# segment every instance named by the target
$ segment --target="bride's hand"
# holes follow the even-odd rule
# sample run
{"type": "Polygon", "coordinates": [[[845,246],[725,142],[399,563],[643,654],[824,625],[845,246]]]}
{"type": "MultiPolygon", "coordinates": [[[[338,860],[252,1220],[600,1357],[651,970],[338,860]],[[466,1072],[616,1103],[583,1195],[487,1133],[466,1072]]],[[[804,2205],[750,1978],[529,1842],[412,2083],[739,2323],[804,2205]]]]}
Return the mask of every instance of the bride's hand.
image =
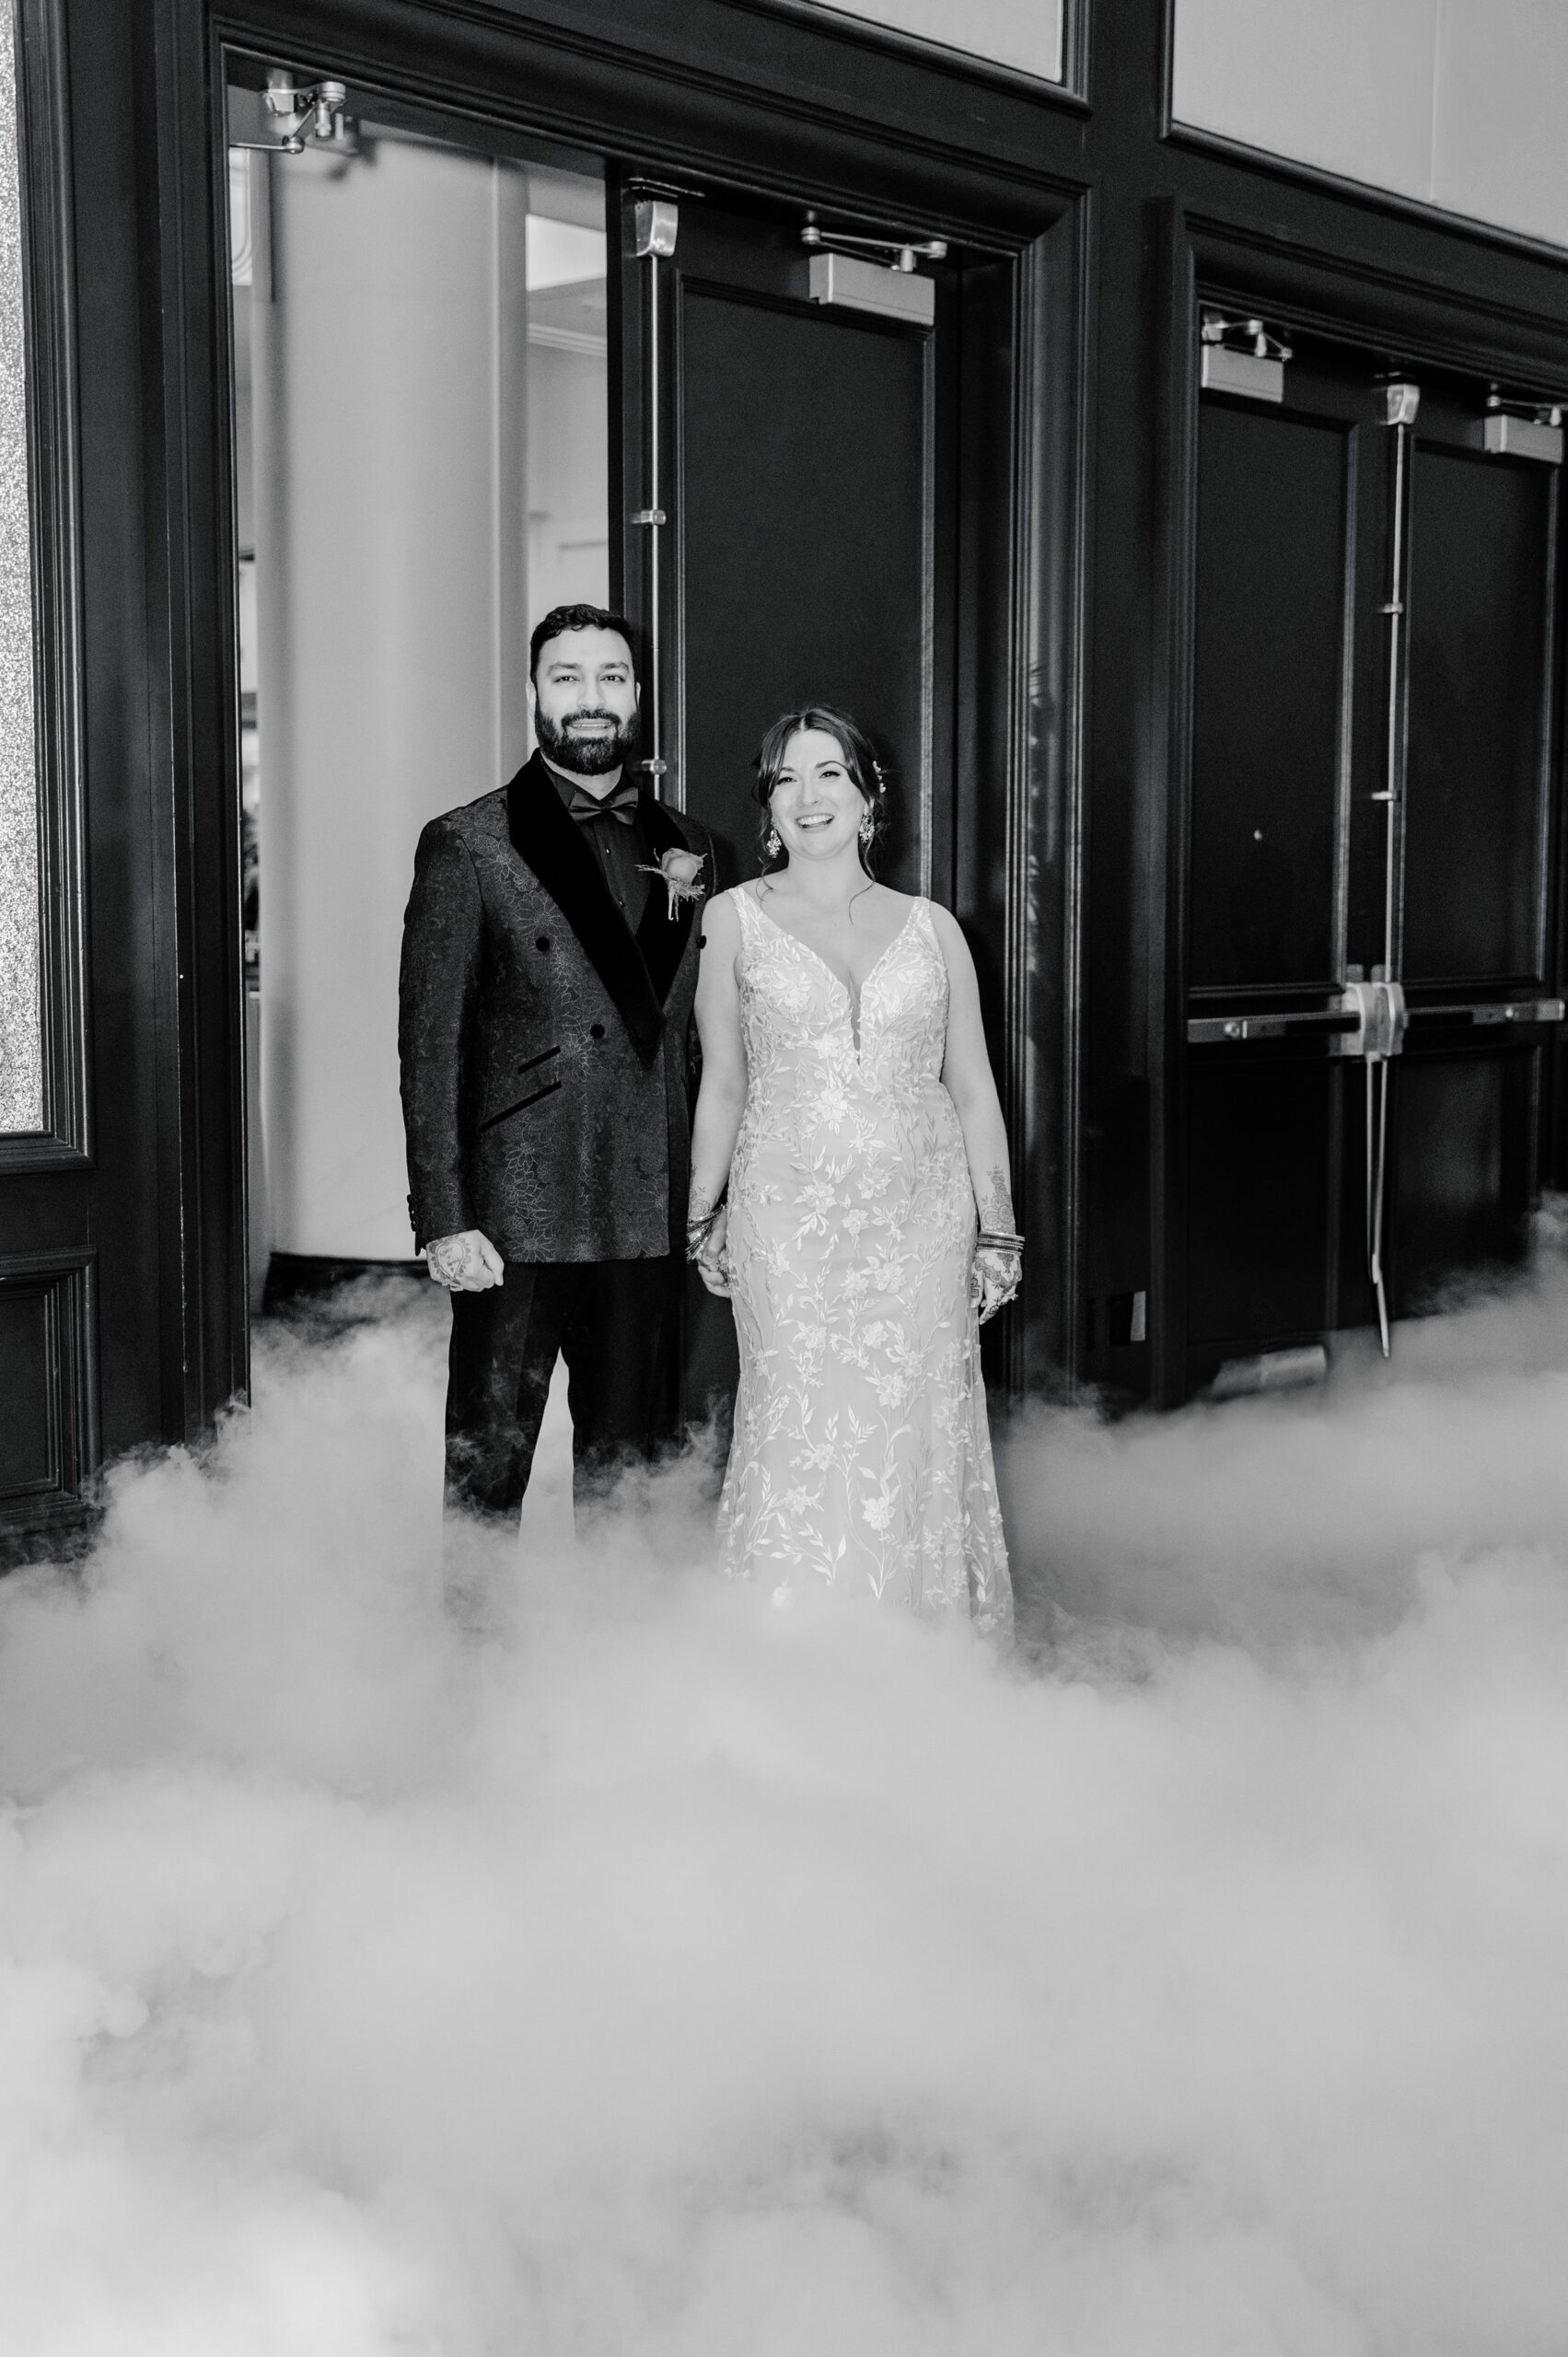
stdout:
{"type": "Polygon", "coordinates": [[[992,1247],[977,1248],[974,1259],[972,1283],[981,1324],[984,1323],[1016,1295],[1021,1279],[1021,1254],[992,1247]]]}
{"type": "Polygon", "coordinates": [[[710,1293],[721,1298],[729,1298],[732,1293],[726,1249],[728,1207],[722,1206],[695,1256],[695,1265],[703,1284],[710,1293]]]}

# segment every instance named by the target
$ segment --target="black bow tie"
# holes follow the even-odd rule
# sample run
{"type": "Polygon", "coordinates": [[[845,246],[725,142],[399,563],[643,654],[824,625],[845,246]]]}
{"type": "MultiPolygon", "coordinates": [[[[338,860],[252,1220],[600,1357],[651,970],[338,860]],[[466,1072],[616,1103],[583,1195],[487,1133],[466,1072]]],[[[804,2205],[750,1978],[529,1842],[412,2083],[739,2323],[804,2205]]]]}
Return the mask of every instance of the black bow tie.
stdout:
{"type": "Polygon", "coordinates": [[[622,825],[632,826],[640,792],[635,783],[627,783],[620,785],[607,795],[596,796],[580,785],[575,786],[569,807],[570,817],[582,823],[608,814],[622,825]]]}

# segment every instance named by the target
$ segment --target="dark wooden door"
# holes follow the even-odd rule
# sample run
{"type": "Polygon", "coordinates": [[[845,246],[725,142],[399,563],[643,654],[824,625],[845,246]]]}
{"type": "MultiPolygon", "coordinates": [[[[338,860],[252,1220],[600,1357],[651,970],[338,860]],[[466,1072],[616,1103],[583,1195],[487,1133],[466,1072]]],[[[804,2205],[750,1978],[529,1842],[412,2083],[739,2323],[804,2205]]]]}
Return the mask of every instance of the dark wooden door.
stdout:
{"type": "MultiPolygon", "coordinates": [[[[847,708],[871,734],[888,774],[894,818],[879,871],[895,887],[952,900],[954,853],[954,546],[957,304],[954,266],[923,258],[918,274],[932,289],[929,322],[812,299],[804,207],[746,214],[714,199],[684,195],[668,203],[658,232],[672,252],[638,252],[648,242],[647,191],[629,186],[623,203],[621,346],[624,389],[625,598],[653,644],[656,710],[645,713],[661,793],[714,829],[722,888],[759,872],[759,819],[752,760],[763,730],[784,711],[819,700],[847,708]]],[[[693,1415],[734,1387],[733,1336],[728,1310],[691,1289],[686,1401],[693,1415]]]]}
{"type": "Polygon", "coordinates": [[[1485,448],[1486,389],[1404,376],[1398,394],[1370,357],[1306,342],[1285,366],[1283,401],[1206,391],[1199,421],[1192,763],[1188,853],[1185,1311],[1188,1383],[1199,1387],[1225,1361],[1303,1343],[1378,1317],[1369,1246],[1377,1243],[1385,1315],[1420,1312],[1452,1277],[1516,1254],[1539,1181],[1542,1050],[1561,1012],[1547,952],[1553,775],[1552,660],[1558,469],[1485,448]],[[1394,1053],[1367,1061],[1357,1048],[1374,1042],[1353,989],[1388,982],[1394,1053]]]}
{"type": "Polygon", "coordinates": [[[1189,1379],[1200,1384],[1225,1359],[1316,1339],[1338,1320],[1341,1174],[1357,1104],[1312,1016],[1327,1009],[1378,907],[1381,848],[1367,797],[1376,783],[1380,564],[1388,489],[1388,445],[1375,422],[1365,372],[1299,353],[1287,368],[1283,403],[1206,394],[1200,407],[1192,766],[1189,856],[1189,1030],[1186,1279],[1189,1379]]]}
{"type": "Polygon", "coordinates": [[[1556,745],[1554,736],[1560,466],[1484,448],[1485,395],[1478,389],[1431,378],[1424,385],[1411,467],[1409,580],[1409,727],[1402,848],[1400,965],[1411,1024],[1396,1075],[1391,1236],[1395,1303],[1408,1312],[1424,1308],[1453,1272],[1516,1258],[1539,1180],[1543,1063],[1556,1028],[1539,1020],[1562,985],[1549,944],[1556,745]]]}
{"type": "Polygon", "coordinates": [[[722,842],[726,884],[757,871],[752,759],[762,731],[781,712],[811,700],[845,705],[871,733],[889,773],[897,819],[882,871],[900,888],[945,890],[950,881],[952,819],[952,598],[947,588],[954,469],[941,463],[954,327],[951,271],[923,260],[919,272],[935,299],[930,326],[810,299],[804,208],[749,216],[708,199],[681,198],[670,256],[636,255],[636,189],[627,192],[624,273],[627,507],[633,518],[657,505],[664,525],[630,523],[626,559],[626,597],[657,642],[664,795],[709,823],[722,842]],[[650,560],[654,535],[661,541],[656,584],[650,560]],[[659,472],[656,502],[651,486],[656,433],[659,472]],[[656,355],[651,331],[656,288],[659,313],[656,355]]]}

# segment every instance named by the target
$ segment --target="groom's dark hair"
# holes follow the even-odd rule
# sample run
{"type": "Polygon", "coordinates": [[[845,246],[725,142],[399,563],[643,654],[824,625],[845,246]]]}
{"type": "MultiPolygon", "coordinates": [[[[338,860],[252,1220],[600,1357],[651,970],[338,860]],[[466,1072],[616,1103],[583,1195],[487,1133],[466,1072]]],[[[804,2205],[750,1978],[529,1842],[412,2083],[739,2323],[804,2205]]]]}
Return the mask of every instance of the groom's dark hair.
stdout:
{"type": "Polygon", "coordinates": [[[538,664],[542,648],[553,639],[568,632],[594,628],[618,633],[627,644],[634,678],[637,670],[636,646],[631,624],[621,614],[588,603],[572,603],[552,608],[538,623],[530,635],[529,658],[529,679],[537,682],[538,664]]]}

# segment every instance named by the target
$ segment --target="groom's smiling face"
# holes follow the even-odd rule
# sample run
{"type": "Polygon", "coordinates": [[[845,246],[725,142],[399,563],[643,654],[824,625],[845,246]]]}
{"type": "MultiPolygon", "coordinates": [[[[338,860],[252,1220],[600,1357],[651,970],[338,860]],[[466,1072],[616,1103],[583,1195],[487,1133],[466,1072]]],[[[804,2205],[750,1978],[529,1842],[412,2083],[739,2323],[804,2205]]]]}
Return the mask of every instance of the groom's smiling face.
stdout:
{"type": "Polygon", "coordinates": [[[598,627],[564,631],[541,645],[530,694],[536,734],[542,752],[554,766],[585,778],[598,778],[620,769],[637,732],[638,692],[630,648],[619,632],[598,627]]]}

